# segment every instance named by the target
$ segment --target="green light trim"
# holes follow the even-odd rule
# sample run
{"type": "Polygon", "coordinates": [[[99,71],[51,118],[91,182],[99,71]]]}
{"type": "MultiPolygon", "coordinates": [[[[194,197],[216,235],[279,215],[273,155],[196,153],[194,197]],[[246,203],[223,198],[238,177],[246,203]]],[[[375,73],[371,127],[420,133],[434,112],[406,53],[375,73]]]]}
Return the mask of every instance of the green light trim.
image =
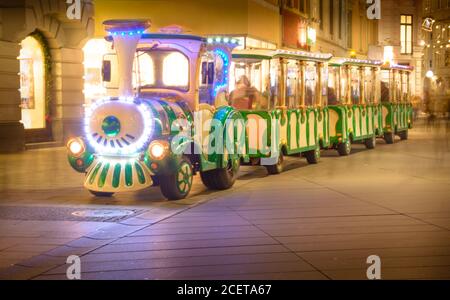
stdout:
{"type": "Polygon", "coordinates": [[[125,166],[125,182],[127,186],[131,186],[133,184],[132,173],[132,165],[129,163],[128,162],[125,166]]]}
{"type": "Polygon", "coordinates": [[[140,184],[144,184],[146,182],[144,173],[140,165],[136,162],[135,161],[135,166],[138,177],[138,180],[140,184]]]}
{"type": "Polygon", "coordinates": [[[98,184],[99,187],[103,187],[105,183],[107,175],[108,175],[109,167],[110,167],[110,163],[106,163],[103,168],[101,173],[99,177],[98,184]]]}
{"type": "Polygon", "coordinates": [[[100,161],[96,166],[94,170],[91,174],[89,181],[90,184],[94,184],[93,183],[97,174],[99,170],[102,165],[102,164],[100,161]]]}
{"type": "Polygon", "coordinates": [[[121,163],[117,163],[115,166],[113,176],[112,186],[115,188],[119,187],[120,182],[121,168],[121,163]]]}

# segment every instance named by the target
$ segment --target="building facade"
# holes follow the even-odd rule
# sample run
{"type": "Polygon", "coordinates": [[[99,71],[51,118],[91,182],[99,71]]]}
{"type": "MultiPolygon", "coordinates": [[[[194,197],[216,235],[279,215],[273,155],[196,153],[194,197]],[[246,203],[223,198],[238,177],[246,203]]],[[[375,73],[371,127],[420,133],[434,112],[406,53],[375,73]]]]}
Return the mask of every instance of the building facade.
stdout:
{"type": "Polygon", "coordinates": [[[450,93],[450,1],[444,0],[424,0],[422,4],[422,12],[423,16],[422,29],[424,41],[424,67],[423,72],[425,84],[424,94],[425,102],[425,109],[431,112],[441,113],[449,111],[450,93]]]}
{"type": "Polygon", "coordinates": [[[94,31],[93,6],[90,0],[85,0],[81,7],[81,18],[76,20],[67,19],[67,7],[65,1],[29,0],[1,0],[0,5],[0,152],[13,152],[23,150],[26,143],[57,141],[61,141],[80,130],[83,111],[83,57],[82,46],[94,31]]]}

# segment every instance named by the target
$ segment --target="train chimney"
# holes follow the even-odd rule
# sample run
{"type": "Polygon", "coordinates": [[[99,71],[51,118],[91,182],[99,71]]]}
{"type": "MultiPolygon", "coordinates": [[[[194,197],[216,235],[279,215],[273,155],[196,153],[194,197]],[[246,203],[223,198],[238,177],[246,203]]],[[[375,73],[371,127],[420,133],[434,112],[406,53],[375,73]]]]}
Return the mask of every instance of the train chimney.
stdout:
{"type": "Polygon", "coordinates": [[[138,42],[145,30],[151,26],[151,22],[148,20],[108,20],[103,23],[108,34],[113,38],[118,60],[119,92],[119,96],[128,97],[133,96],[132,75],[133,67],[133,63],[138,42]]]}

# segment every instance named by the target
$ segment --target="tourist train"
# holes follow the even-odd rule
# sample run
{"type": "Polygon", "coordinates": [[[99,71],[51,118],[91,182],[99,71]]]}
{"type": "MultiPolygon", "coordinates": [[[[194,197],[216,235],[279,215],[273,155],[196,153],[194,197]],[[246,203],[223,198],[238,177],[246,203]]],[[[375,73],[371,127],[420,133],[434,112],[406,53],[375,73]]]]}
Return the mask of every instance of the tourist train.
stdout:
{"type": "Polygon", "coordinates": [[[85,134],[70,140],[67,145],[69,163],[77,171],[85,174],[84,187],[97,196],[110,196],[117,192],[135,191],[158,185],[163,195],[170,200],[184,199],[190,194],[194,175],[198,173],[204,185],[210,189],[223,190],[233,186],[241,165],[263,165],[271,175],[283,172],[284,156],[303,156],[311,164],[318,163],[322,149],[336,149],[340,156],[350,155],[353,143],[361,143],[370,149],[375,148],[377,138],[382,138],[390,145],[397,134],[401,139],[408,139],[408,130],[412,125],[412,110],[410,100],[410,79],[411,67],[372,60],[334,57],[330,54],[301,51],[257,49],[236,50],[239,41],[231,37],[203,37],[186,34],[175,28],[156,33],[145,33],[151,23],[141,20],[113,20],[105,22],[108,40],[114,43],[115,54],[103,57],[103,79],[106,86],[116,85],[116,95],[96,100],[86,108],[84,127],[85,134]]]}

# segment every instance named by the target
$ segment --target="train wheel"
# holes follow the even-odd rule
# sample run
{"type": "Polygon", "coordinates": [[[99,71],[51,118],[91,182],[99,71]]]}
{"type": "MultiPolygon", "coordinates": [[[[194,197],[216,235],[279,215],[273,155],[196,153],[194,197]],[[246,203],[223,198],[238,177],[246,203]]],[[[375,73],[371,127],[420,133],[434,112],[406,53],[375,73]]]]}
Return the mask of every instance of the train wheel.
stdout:
{"type": "Polygon", "coordinates": [[[395,136],[393,132],[385,132],[384,134],[384,138],[387,144],[393,144],[395,139],[395,136]]]}
{"type": "Polygon", "coordinates": [[[320,149],[318,146],[315,150],[311,150],[304,153],[305,158],[306,158],[308,163],[311,164],[316,164],[319,162],[320,158],[320,149]]]}
{"type": "Polygon", "coordinates": [[[172,200],[177,200],[186,198],[190,192],[192,186],[193,178],[193,168],[191,163],[188,158],[182,156],[182,158],[175,173],[168,175],[160,176],[160,188],[162,193],[167,199],[172,200]]]}
{"type": "Polygon", "coordinates": [[[374,136],[365,140],[365,145],[367,149],[374,149],[376,146],[376,137],[374,134],[374,136]]]}
{"type": "Polygon", "coordinates": [[[276,164],[272,165],[267,165],[265,166],[269,174],[273,175],[282,173],[283,172],[284,158],[283,154],[280,150],[279,155],[279,156],[276,164]]]}
{"type": "Polygon", "coordinates": [[[398,134],[402,141],[403,140],[407,140],[408,138],[409,133],[408,130],[403,131],[399,132],[399,134],[398,134]]]}
{"type": "Polygon", "coordinates": [[[89,190],[90,193],[96,197],[111,197],[115,194],[114,193],[110,192],[101,192],[89,190]]]}
{"type": "Polygon", "coordinates": [[[344,156],[348,156],[351,152],[351,144],[350,140],[347,140],[347,141],[343,143],[339,143],[337,147],[337,152],[338,150],[339,155],[344,156]]]}
{"type": "Polygon", "coordinates": [[[214,173],[215,170],[211,170],[211,171],[200,172],[200,177],[202,181],[203,184],[209,189],[217,189],[216,186],[216,184],[214,178],[215,174],[214,173]]]}
{"type": "Polygon", "coordinates": [[[215,188],[216,189],[220,190],[224,190],[229,188],[233,186],[236,180],[240,167],[240,162],[239,157],[237,157],[229,160],[226,168],[223,168],[214,170],[215,188]]]}

